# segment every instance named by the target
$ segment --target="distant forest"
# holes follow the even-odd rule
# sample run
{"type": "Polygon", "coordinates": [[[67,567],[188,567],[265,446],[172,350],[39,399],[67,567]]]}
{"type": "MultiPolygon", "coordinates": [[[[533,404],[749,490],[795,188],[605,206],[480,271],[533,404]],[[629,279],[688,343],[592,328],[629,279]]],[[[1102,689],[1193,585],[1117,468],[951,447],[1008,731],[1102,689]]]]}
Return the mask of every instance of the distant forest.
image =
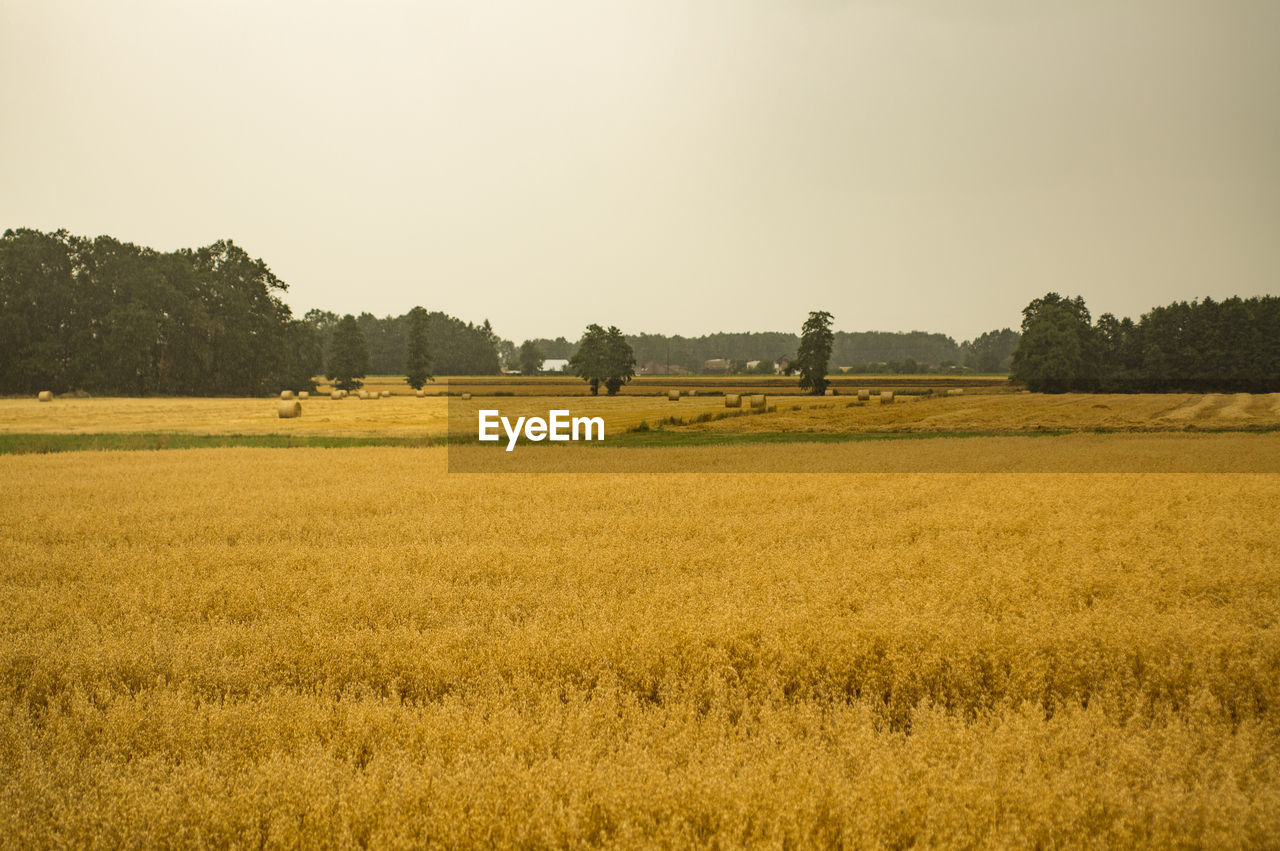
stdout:
{"type": "MultiPolygon", "coordinates": [[[[909,332],[835,332],[830,364],[833,371],[845,366],[858,373],[968,370],[994,373],[1007,372],[1019,338],[1018,332],[1006,329],[987,333],[974,340],[958,344],[947,335],[917,331],[909,332]]],[[[669,336],[656,334],[627,335],[639,365],[654,364],[701,372],[707,360],[726,359],[741,366],[753,361],[773,362],[794,357],[799,345],[799,334],[780,332],[747,332],[743,333],[718,333],[696,337],[669,336]]],[[[576,349],[576,343],[562,338],[534,340],[546,358],[569,358],[576,349]]]]}
{"type": "Polygon", "coordinates": [[[1266,393],[1280,391],[1280,297],[1273,296],[1180,302],[1154,308],[1136,321],[1104,314],[1094,323],[1082,297],[1067,298],[1052,292],[1031,302],[1023,311],[1022,340],[1014,355],[1012,377],[1036,392],[1233,392],[1266,393]]]}
{"type": "MultiPolygon", "coordinates": [[[[229,241],[166,253],[101,236],[95,239],[24,229],[6,231],[0,239],[0,393],[33,393],[43,389],[115,395],[251,395],[311,387],[312,377],[323,373],[336,314],[316,310],[297,320],[279,296],[288,288],[266,265],[229,241]]],[[[427,325],[436,372],[497,373],[496,339],[487,325],[474,326],[440,313],[431,313],[427,325]]],[[[404,368],[403,320],[378,320],[366,313],[359,318],[377,372],[402,373],[404,368]]]]}

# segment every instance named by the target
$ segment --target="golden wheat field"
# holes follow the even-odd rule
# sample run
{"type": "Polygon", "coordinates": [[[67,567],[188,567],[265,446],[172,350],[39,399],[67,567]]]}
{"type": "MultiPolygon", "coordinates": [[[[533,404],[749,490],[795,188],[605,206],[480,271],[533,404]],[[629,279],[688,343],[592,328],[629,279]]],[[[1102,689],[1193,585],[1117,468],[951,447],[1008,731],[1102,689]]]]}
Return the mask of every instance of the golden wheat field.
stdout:
{"type": "MultiPolygon", "coordinates": [[[[1269,846],[1280,832],[1280,474],[448,475],[443,447],[70,453],[0,457],[0,845],[12,847],[83,845],[536,846],[1269,846]]],[[[1235,440],[1276,441],[1275,435],[1198,435],[1197,452],[1240,452],[1235,440]]],[[[1034,438],[1049,452],[1102,436],[1034,438]]],[[[701,453],[774,452],[780,447],[699,448],[701,453]]]]}

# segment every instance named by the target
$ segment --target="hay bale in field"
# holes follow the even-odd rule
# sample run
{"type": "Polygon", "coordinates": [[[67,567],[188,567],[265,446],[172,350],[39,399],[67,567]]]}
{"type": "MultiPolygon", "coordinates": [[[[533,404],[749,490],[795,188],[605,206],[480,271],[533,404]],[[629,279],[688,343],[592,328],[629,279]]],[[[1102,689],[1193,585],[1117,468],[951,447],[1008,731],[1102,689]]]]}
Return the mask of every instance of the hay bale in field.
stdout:
{"type": "Polygon", "coordinates": [[[696,389],[694,390],[690,390],[688,391],[688,395],[692,396],[696,396],[697,395],[697,391],[696,389]]]}
{"type": "Polygon", "coordinates": [[[358,398],[362,400],[369,400],[371,397],[369,391],[361,390],[358,395],[358,398]]]}
{"type": "Polygon", "coordinates": [[[293,391],[289,390],[283,390],[280,394],[280,400],[289,400],[294,399],[294,395],[293,391]]]}
{"type": "Polygon", "coordinates": [[[309,391],[300,391],[297,395],[298,399],[305,400],[309,399],[309,391]]]}
{"type": "Polygon", "coordinates": [[[858,389],[858,400],[864,402],[869,401],[870,397],[870,389],[858,389]]]}
{"type": "Polygon", "coordinates": [[[741,394],[726,394],[724,398],[724,403],[726,408],[741,408],[741,394]]]}
{"type": "Polygon", "coordinates": [[[879,395],[880,404],[891,404],[894,400],[894,395],[893,391],[882,391],[879,395]]]}
{"type": "Polygon", "coordinates": [[[390,398],[393,394],[389,391],[382,391],[381,394],[381,398],[390,398]]]}
{"type": "Polygon", "coordinates": [[[470,401],[473,395],[469,392],[465,392],[461,394],[461,399],[464,401],[470,401]]]}
{"type": "Polygon", "coordinates": [[[278,414],[279,418],[295,418],[301,416],[301,404],[296,400],[280,400],[278,407],[278,414]]]}
{"type": "Polygon", "coordinates": [[[53,400],[53,395],[51,391],[46,390],[39,392],[37,398],[39,402],[49,402],[53,400]]]}
{"type": "Polygon", "coordinates": [[[836,396],[837,392],[835,388],[827,388],[825,391],[825,396],[836,396]]]}
{"type": "Polygon", "coordinates": [[[963,389],[955,388],[947,390],[946,396],[959,396],[963,394],[963,389]]]}
{"type": "Polygon", "coordinates": [[[416,398],[423,398],[425,395],[425,391],[421,389],[417,389],[415,393],[416,398]]]}
{"type": "Polygon", "coordinates": [[[767,397],[762,394],[755,394],[750,396],[749,403],[751,409],[765,409],[767,406],[767,397]]]}
{"type": "Polygon", "coordinates": [[[679,401],[681,394],[679,390],[670,390],[667,395],[669,401],[679,401]]]}

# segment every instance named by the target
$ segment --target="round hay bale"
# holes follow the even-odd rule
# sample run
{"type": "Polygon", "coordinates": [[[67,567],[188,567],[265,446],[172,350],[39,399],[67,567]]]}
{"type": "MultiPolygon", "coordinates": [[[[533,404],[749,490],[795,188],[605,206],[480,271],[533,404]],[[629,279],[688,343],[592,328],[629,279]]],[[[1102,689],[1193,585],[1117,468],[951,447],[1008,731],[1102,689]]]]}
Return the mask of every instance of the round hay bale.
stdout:
{"type": "Polygon", "coordinates": [[[724,403],[726,408],[741,408],[741,394],[726,394],[724,398],[724,403]]]}
{"type": "Polygon", "coordinates": [[[667,396],[669,401],[679,401],[681,394],[679,390],[669,390],[667,396]]]}
{"type": "Polygon", "coordinates": [[[37,397],[39,402],[51,402],[53,399],[53,395],[51,391],[45,390],[39,392],[37,397]]]}
{"type": "Polygon", "coordinates": [[[419,389],[415,391],[416,398],[421,398],[425,397],[425,390],[419,389]]]}
{"type": "Polygon", "coordinates": [[[280,400],[289,400],[294,399],[294,392],[290,390],[285,390],[280,392],[280,400]]]}
{"type": "Polygon", "coordinates": [[[382,391],[381,394],[381,398],[390,398],[393,394],[389,391],[382,391]]]}
{"type": "Polygon", "coordinates": [[[279,418],[296,418],[301,416],[301,404],[296,400],[280,400],[278,407],[278,414],[279,418]]]}
{"type": "Polygon", "coordinates": [[[697,391],[696,389],[694,390],[690,390],[688,391],[688,395],[692,396],[696,396],[697,395],[697,391]]]}
{"type": "Polygon", "coordinates": [[[300,391],[297,395],[298,399],[305,400],[309,399],[309,391],[300,391]]]}
{"type": "Polygon", "coordinates": [[[358,398],[362,400],[367,400],[371,398],[369,391],[361,390],[359,393],[358,398]]]}
{"type": "Polygon", "coordinates": [[[467,401],[471,400],[472,396],[471,392],[465,392],[461,394],[461,398],[463,401],[467,401]]]}
{"type": "Polygon", "coordinates": [[[955,389],[948,389],[946,395],[949,396],[959,396],[963,394],[963,389],[953,388],[955,389]]]}
{"type": "Polygon", "coordinates": [[[767,406],[767,397],[762,394],[755,394],[750,396],[750,407],[753,409],[765,409],[767,406]]]}
{"type": "Polygon", "coordinates": [[[837,393],[835,388],[826,388],[824,396],[836,396],[837,393]]]}
{"type": "Polygon", "coordinates": [[[891,404],[894,400],[894,395],[893,391],[882,391],[879,395],[880,404],[891,404]]]}
{"type": "Polygon", "coordinates": [[[864,402],[869,401],[870,397],[870,389],[858,389],[858,400],[864,402]]]}

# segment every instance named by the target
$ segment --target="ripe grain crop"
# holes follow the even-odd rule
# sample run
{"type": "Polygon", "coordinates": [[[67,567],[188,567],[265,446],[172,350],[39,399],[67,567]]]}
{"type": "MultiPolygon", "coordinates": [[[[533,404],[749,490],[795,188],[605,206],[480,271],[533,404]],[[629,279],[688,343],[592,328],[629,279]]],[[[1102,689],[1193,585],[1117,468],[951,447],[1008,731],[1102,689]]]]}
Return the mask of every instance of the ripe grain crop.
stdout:
{"type": "Polygon", "coordinates": [[[1270,845],[1280,827],[1280,475],[672,475],[663,477],[446,475],[444,449],[225,450],[0,457],[0,832],[5,845],[673,845],[1270,845]]]}

